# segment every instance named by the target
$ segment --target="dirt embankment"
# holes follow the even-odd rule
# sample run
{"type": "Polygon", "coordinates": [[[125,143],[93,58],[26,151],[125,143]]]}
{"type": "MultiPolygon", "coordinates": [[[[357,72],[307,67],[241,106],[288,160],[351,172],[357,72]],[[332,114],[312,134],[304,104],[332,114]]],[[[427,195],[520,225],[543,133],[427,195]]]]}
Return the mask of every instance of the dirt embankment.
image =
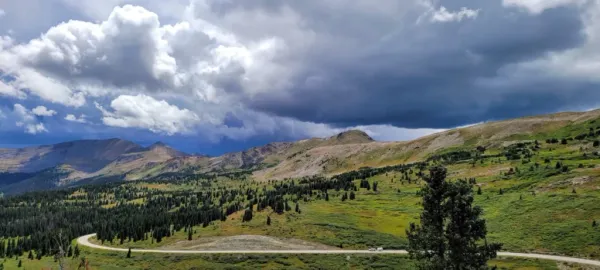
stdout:
{"type": "Polygon", "coordinates": [[[324,250],[337,249],[332,247],[318,243],[314,243],[296,239],[282,239],[268,236],[256,235],[237,235],[239,236],[219,237],[208,237],[198,238],[191,241],[180,241],[170,245],[160,248],[168,250],[172,249],[193,250],[314,250],[324,250]]]}

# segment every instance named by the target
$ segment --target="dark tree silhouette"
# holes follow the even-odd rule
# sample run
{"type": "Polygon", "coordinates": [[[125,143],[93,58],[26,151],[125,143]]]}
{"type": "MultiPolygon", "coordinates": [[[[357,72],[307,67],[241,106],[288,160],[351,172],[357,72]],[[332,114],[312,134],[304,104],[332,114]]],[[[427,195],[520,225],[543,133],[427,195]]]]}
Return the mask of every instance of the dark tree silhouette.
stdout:
{"type": "Polygon", "coordinates": [[[442,167],[433,167],[430,171],[430,175],[425,178],[427,185],[422,188],[420,193],[423,198],[423,211],[421,215],[421,225],[411,224],[407,233],[409,244],[408,250],[412,258],[418,260],[418,268],[423,269],[482,269],[487,267],[487,261],[496,257],[496,252],[501,249],[501,244],[494,243],[489,244],[484,240],[487,233],[485,221],[481,218],[482,212],[481,208],[473,205],[473,196],[472,185],[464,180],[459,180],[453,183],[446,182],[446,169],[442,167]]]}
{"type": "Polygon", "coordinates": [[[252,220],[253,216],[252,208],[247,208],[244,213],[243,218],[243,222],[247,222],[252,220]]]}

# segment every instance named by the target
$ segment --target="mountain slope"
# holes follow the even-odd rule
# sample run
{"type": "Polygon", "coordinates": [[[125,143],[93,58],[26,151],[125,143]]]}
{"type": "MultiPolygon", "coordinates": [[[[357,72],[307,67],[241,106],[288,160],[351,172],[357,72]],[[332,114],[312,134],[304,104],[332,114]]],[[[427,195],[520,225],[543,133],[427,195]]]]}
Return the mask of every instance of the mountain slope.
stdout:
{"type": "Polygon", "coordinates": [[[0,190],[9,193],[15,193],[27,191],[53,188],[75,183],[84,179],[118,176],[151,167],[177,157],[183,157],[188,155],[160,143],[156,143],[146,148],[129,141],[117,139],[93,140],[76,141],[44,146],[15,149],[0,149],[0,171],[4,173],[0,179],[0,190]]]}
{"type": "Polygon", "coordinates": [[[140,151],[142,147],[132,142],[119,139],[111,139],[107,140],[84,140],[61,143],[53,145],[47,145],[35,147],[30,147],[18,149],[0,149],[0,171],[5,172],[34,172],[64,164],[70,165],[76,170],[87,172],[93,172],[102,168],[123,154],[134,151],[140,151]]]}
{"type": "Polygon", "coordinates": [[[430,135],[410,141],[398,142],[364,142],[352,144],[332,145],[320,145],[296,155],[289,155],[286,159],[275,166],[258,171],[254,173],[256,179],[280,179],[288,177],[298,177],[317,174],[331,175],[360,168],[366,166],[377,167],[424,160],[433,154],[455,148],[472,148],[480,145],[490,148],[499,147],[507,142],[531,139],[543,139],[551,135],[566,135],[571,130],[576,131],[578,126],[589,120],[598,119],[600,115],[600,110],[585,112],[569,112],[520,118],[509,120],[485,123],[446,131],[430,135]]]}
{"type": "Polygon", "coordinates": [[[216,157],[185,154],[162,143],[156,143],[146,148],[128,141],[116,139],[92,141],[77,141],[51,145],[18,149],[0,149],[0,173],[5,173],[0,181],[0,190],[16,190],[20,192],[32,188],[54,186],[77,183],[82,180],[88,180],[81,183],[104,181],[103,179],[120,180],[135,180],[149,178],[157,178],[166,173],[188,174],[222,172],[253,171],[253,179],[262,180],[290,178],[314,175],[332,175],[365,167],[378,167],[419,161],[450,151],[471,151],[477,146],[498,150],[514,142],[537,139],[544,140],[553,136],[563,137],[576,136],[590,128],[590,124],[600,117],[600,110],[584,112],[568,112],[485,123],[446,131],[409,141],[393,142],[376,142],[363,131],[351,130],[326,138],[314,138],[291,142],[276,142],[239,152],[229,153],[216,157]],[[51,184],[36,185],[41,179],[38,174],[44,175],[46,183],[48,178],[53,179],[51,184]]]}

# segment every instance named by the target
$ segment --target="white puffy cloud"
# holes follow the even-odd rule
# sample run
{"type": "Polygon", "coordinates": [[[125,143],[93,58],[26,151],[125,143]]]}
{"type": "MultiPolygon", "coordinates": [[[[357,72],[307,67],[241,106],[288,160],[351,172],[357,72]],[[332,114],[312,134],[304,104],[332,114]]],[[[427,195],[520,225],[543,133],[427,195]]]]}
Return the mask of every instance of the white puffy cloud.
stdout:
{"type": "Polygon", "coordinates": [[[507,7],[516,7],[525,9],[534,14],[538,14],[544,11],[544,10],[572,4],[581,5],[589,1],[587,0],[503,0],[503,5],[507,7]]]}
{"type": "Polygon", "coordinates": [[[463,6],[459,11],[453,12],[448,11],[444,6],[442,6],[432,14],[430,20],[433,22],[444,22],[461,21],[464,19],[473,19],[477,17],[479,13],[479,10],[475,10],[469,9],[463,6]]]}
{"type": "Polygon", "coordinates": [[[19,90],[12,85],[12,84],[4,82],[5,81],[0,80],[0,96],[5,96],[14,97],[19,99],[23,99],[27,96],[24,92],[19,90]]]}
{"type": "Polygon", "coordinates": [[[52,116],[56,114],[57,112],[53,110],[49,110],[44,106],[38,106],[33,109],[32,110],[33,114],[37,115],[38,116],[52,116]]]}
{"type": "Polygon", "coordinates": [[[77,117],[73,114],[67,114],[64,119],[68,121],[82,123],[87,123],[86,116],[87,115],[81,114],[79,118],[77,117]]]}
{"type": "MultiPolygon", "coordinates": [[[[141,7],[127,5],[123,7],[116,7],[106,21],[99,24],[74,20],[63,23],[51,28],[38,39],[32,40],[26,44],[22,44],[12,47],[10,51],[19,63],[51,75],[64,82],[68,86],[77,86],[72,84],[84,84],[85,80],[98,81],[108,84],[125,87],[129,86],[162,84],[167,87],[172,87],[176,85],[177,68],[175,59],[169,55],[169,44],[161,38],[163,34],[157,15],[141,7]]],[[[15,70],[18,75],[21,71],[15,70]]]]}
{"type": "MultiPolygon", "coordinates": [[[[43,123],[37,123],[35,124],[24,124],[25,130],[26,133],[33,134],[43,133],[48,131],[45,127],[43,123]]],[[[21,122],[17,123],[20,124],[20,123],[21,122]]]]}
{"type": "Polygon", "coordinates": [[[174,105],[171,105],[163,100],[157,100],[149,96],[140,94],[135,96],[125,95],[121,95],[112,101],[110,105],[113,111],[109,111],[97,104],[103,115],[102,121],[105,125],[125,128],[132,127],[147,129],[157,133],[164,133],[168,135],[172,135],[178,133],[184,133],[188,132],[201,120],[199,116],[187,109],[181,109],[174,105]]]}
{"type": "Polygon", "coordinates": [[[38,122],[34,114],[22,105],[17,103],[13,107],[13,113],[17,119],[16,126],[23,127],[26,133],[35,134],[46,132],[48,132],[43,123],[38,122]]]}

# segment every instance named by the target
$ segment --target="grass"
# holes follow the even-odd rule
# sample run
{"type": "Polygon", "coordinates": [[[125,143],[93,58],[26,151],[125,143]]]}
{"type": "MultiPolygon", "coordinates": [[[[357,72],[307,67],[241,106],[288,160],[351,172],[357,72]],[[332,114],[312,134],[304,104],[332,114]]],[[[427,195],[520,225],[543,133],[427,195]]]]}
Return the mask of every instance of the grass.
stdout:
{"type": "MultiPolygon", "coordinates": [[[[94,250],[84,247],[80,257],[85,257],[88,261],[91,269],[109,270],[126,269],[136,270],[151,269],[286,269],[414,269],[414,262],[405,256],[383,255],[289,255],[173,255],[165,254],[133,253],[131,258],[126,258],[124,252],[114,252],[98,250],[94,250]]],[[[501,269],[579,269],[579,265],[569,265],[547,261],[527,259],[507,259],[503,258],[490,261],[489,266],[497,266],[501,269]]],[[[58,269],[58,264],[51,258],[44,258],[40,260],[29,260],[23,257],[21,268],[17,268],[18,260],[12,259],[5,260],[3,264],[5,269],[58,269]]],[[[64,261],[68,269],[76,269],[80,262],[80,258],[68,258],[64,261]]]]}
{"type": "MultiPolygon", "coordinates": [[[[475,196],[475,204],[483,207],[488,226],[488,240],[504,243],[504,250],[519,252],[534,252],[600,258],[600,229],[591,226],[593,220],[600,220],[600,158],[590,155],[584,159],[580,146],[573,143],[566,145],[542,143],[541,147],[526,165],[520,160],[509,161],[504,158],[488,158],[474,166],[469,161],[448,165],[450,179],[477,177],[477,184],[484,194],[475,196]],[[559,160],[571,168],[568,173],[555,169],[555,163],[559,160]],[[518,168],[520,172],[506,176],[509,168],[518,168]],[[587,180],[575,185],[571,180],[582,177],[587,180]],[[535,163],[541,164],[538,168],[528,169],[535,163]],[[584,169],[574,169],[583,163],[584,169]],[[543,163],[547,159],[551,160],[549,164],[543,163]],[[501,188],[504,194],[499,195],[501,188]]],[[[382,246],[386,248],[404,248],[407,243],[405,232],[411,222],[418,222],[421,198],[415,194],[422,184],[401,182],[401,173],[378,174],[368,179],[371,183],[379,182],[378,192],[359,188],[355,200],[340,201],[344,191],[330,191],[330,200],[314,199],[300,202],[301,214],[290,211],[280,216],[269,211],[255,212],[253,221],[242,223],[241,212],[231,216],[224,222],[215,222],[205,228],[196,227],[194,237],[252,234],[267,235],[286,238],[296,238],[351,249],[363,249],[374,246],[382,246]],[[271,226],[265,225],[268,214],[272,220],[271,226]]],[[[187,234],[181,231],[159,243],[145,241],[112,245],[123,247],[152,248],[187,240],[187,234]]],[[[490,152],[499,153],[502,149],[491,149],[490,152]]],[[[411,179],[418,178],[412,173],[411,179]]]]}
{"type": "MultiPolygon", "coordinates": [[[[586,131],[592,125],[584,123],[579,125],[570,125],[551,134],[537,134],[522,136],[517,139],[538,140],[543,144],[528,163],[521,160],[507,160],[503,157],[487,158],[474,166],[468,161],[448,165],[450,180],[477,177],[477,185],[482,191],[482,195],[475,195],[475,204],[483,208],[488,230],[488,240],[504,243],[504,250],[519,252],[531,252],[568,255],[578,257],[600,258],[600,228],[591,226],[593,220],[600,221],[600,158],[592,153],[600,149],[591,147],[591,141],[569,141],[568,145],[544,143],[546,138],[571,137],[586,131]],[[568,173],[555,168],[557,160],[569,167],[568,173]],[[510,168],[518,172],[506,175],[510,168]]],[[[194,237],[223,236],[246,234],[267,235],[286,238],[296,238],[351,249],[364,249],[374,246],[397,249],[404,248],[407,243],[405,232],[411,222],[418,222],[421,198],[415,194],[422,183],[400,181],[401,173],[390,173],[372,176],[369,183],[378,182],[378,191],[359,189],[354,200],[341,201],[342,191],[330,191],[330,201],[312,198],[308,202],[300,201],[301,213],[289,212],[279,215],[266,211],[254,212],[254,218],[249,222],[241,222],[242,212],[234,213],[224,222],[217,221],[204,228],[194,227],[194,237]],[[267,227],[266,220],[270,214],[273,223],[267,227]]],[[[247,268],[285,269],[344,269],[411,269],[412,263],[408,258],[400,256],[370,255],[351,256],[349,260],[345,255],[251,256],[232,255],[224,256],[137,254],[131,259],[124,259],[123,253],[84,250],[84,254],[100,269],[225,269],[247,268]]],[[[489,263],[504,269],[570,269],[569,266],[547,261],[502,258],[489,263]]],[[[156,248],[187,240],[187,233],[180,231],[158,243],[147,241],[106,244],[119,247],[156,248]]],[[[201,185],[187,185],[131,183],[149,188],[164,190],[203,190],[201,185]]],[[[244,182],[223,179],[211,184],[223,187],[240,185],[244,182]]],[[[500,147],[486,150],[486,154],[500,154],[504,150],[500,147]]],[[[469,149],[462,147],[443,151],[437,153],[469,149]]],[[[43,267],[32,260],[33,270],[43,267]]],[[[417,179],[414,173],[409,178],[417,179]]]]}

